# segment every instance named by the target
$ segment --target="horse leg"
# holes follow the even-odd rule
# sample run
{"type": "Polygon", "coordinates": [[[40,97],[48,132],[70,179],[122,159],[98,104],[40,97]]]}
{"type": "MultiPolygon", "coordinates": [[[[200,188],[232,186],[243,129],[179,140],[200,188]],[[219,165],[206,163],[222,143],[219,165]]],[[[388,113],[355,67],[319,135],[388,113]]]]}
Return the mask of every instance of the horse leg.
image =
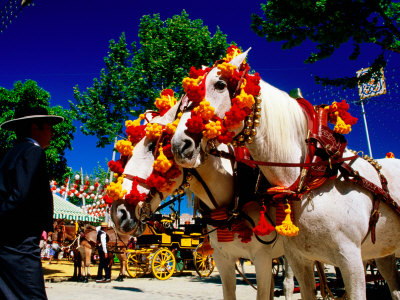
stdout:
{"type": "Polygon", "coordinates": [[[391,293],[392,299],[396,300],[400,299],[399,283],[399,279],[397,271],[396,260],[395,255],[391,255],[386,257],[380,258],[375,260],[379,271],[387,283],[389,287],[391,293]]]}
{"type": "Polygon", "coordinates": [[[283,283],[283,287],[285,298],[285,300],[289,300],[292,299],[294,288],[294,276],[293,271],[287,260],[285,256],[282,257],[282,258],[284,262],[285,277],[283,283]]]}
{"type": "Polygon", "coordinates": [[[272,272],[272,258],[264,252],[260,255],[256,255],[254,258],[254,264],[256,273],[257,289],[257,300],[268,299],[273,299],[274,283],[272,272]],[[272,292],[272,298],[270,297],[272,292]],[[271,285],[273,285],[272,287],[271,289],[271,285]]]}
{"type": "Polygon", "coordinates": [[[301,298],[309,300],[316,300],[316,292],[314,272],[314,261],[309,260],[303,257],[297,255],[293,253],[287,248],[285,248],[285,254],[288,261],[287,263],[291,266],[298,282],[299,282],[300,288],[301,298]]]}
{"type": "Polygon", "coordinates": [[[223,300],[236,300],[236,272],[235,270],[236,258],[221,254],[216,248],[213,254],[215,264],[219,272],[222,283],[223,293],[223,300]]]}
{"type": "Polygon", "coordinates": [[[117,256],[120,262],[120,271],[119,275],[116,280],[117,281],[123,281],[124,276],[125,277],[126,259],[126,253],[117,253],[117,256]]]}
{"type": "Polygon", "coordinates": [[[90,270],[91,256],[92,252],[92,248],[90,247],[85,247],[85,260],[86,274],[86,281],[85,279],[86,283],[89,277],[90,278],[91,277],[90,270]]]}
{"type": "Polygon", "coordinates": [[[363,262],[361,257],[361,253],[359,249],[355,247],[352,252],[351,249],[347,248],[346,251],[339,251],[342,256],[337,258],[337,265],[341,271],[344,284],[348,300],[359,300],[366,299],[366,290],[365,271],[363,262]]]}

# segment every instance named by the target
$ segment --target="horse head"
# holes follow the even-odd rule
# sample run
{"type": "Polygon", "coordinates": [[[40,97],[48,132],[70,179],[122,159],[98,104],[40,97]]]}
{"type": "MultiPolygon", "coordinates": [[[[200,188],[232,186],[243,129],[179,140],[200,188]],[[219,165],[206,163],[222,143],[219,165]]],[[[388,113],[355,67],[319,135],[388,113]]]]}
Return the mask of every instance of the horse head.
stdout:
{"type": "MultiPolygon", "coordinates": [[[[161,153],[168,156],[165,147],[169,142],[168,136],[162,135],[156,139],[148,135],[141,139],[135,146],[124,168],[122,185],[122,189],[126,191],[126,195],[119,199],[113,201],[111,208],[111,216],[117,230],[122,234],[127,234],[135,236],[141,235],[145,229],[146,221],[158,207],[162,200],[164,199],[182,182],[183,176],[182,170],[177,166],[171,169],[167,180],[160,178],[160,175],[155,174],[153,166],[157,157],[161,153]]],[[[158,125],[166,125],[174,120],[179,104],[177,104],[161,117],[155,117],[148,123],[158,125]]]]}
{"type": "MultiPolygon", "coordinates": [[[[215,137],[206,136],[199,130],[188,128],[188,122],[195,123],[192,120],[202,114],[197,112],[193,118],[193,112],[198,107],[204,104],[213,109],[215,115],[207,120],[202,120],[207,122],[210,121],[214,122],[218,121],[223,122],[225,115],[232,108],[232,98],[240,91],[240,87],[243,83],[244,78],[247,74],[247,65],[245,61],[247,54],[249,50],[236,56],[230,60],[225,59],[223,69],[229,60],[231,70],[241,70],[242,78],[237,78],[234,80],[228,76],[230,71],[225,69],[221,72],[220,65],[221,61],[217,62],[214,67],[206,69],[203,76],[196,78],[197,82],[197,86],[190,86],[186,89],[187,93],[183,101],[187,103],[186,108],[183,112],[181,119],[171,142],[172,148],[176,162],[183,167],[192,168],[196,168],[204,162],[205,152],[206,147],[209,140],[215,140],[215,137]],[[192,99],[194,94],[193,90],[202,93],[200,99],[192,99]]],[[[243,121],[240,121],[234,128],[230,128],[231,132],[236,136],[243,128],[243,121]]],[[[219,134],[224,133],[219,130],[219,134]]]]}

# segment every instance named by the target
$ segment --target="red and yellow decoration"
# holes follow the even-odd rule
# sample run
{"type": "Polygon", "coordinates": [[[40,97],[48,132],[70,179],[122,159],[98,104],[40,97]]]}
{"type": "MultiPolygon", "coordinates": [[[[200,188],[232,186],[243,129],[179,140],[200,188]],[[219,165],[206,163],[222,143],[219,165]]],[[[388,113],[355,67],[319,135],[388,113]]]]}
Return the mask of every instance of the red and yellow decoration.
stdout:
{"type": "Polygon", "coordinates": [[[188,78],[183,79],[183,87],[187,94],[190,102],[197,104],[191,113],[191,117],[186,124],[188,131],[197,134],[202,133],[205,138],[210,139],[216,138],[220,143],[228,143],[232,142],[234,135],[233,130],[239,127],[244,119],[250,114],[255,103],[255,97],[259,95],[260,90],[259,86],[260,78],[258,72],[253,75],[248,74],[249,67],[246,62],[242,63],[240,69],[229,63],[232,59],[241,53],[240,49],[233,45],[228,48],[226,57],[223,62],[217,65],[219,75],[225,79],[228,85],[229,89],[235,91],[242,77],[243,81],[236,96],[232,100],[232,105],[229,111],[225,115],[222,121],[215,115],[214,110],[205,99],[205,83],[206,75],[212,68],[198,70],[192,67],[188,78]]]}
{"type": "Polygon", "coordinates": [[[330,106],[325,107],[328,111],[328,121],[335,125],[334,131],[340,134],[348,134],[351,130],[351,126],[355,124],[358,119],[350,115],[349,111],[348,113],[349,106],[344,99],[342,102],[338,102],[334,101],[330,106]]]}
{"type": "Polygon", "coordinates": [[[386,152],[386,157],[384,158],[395,158],[394,154],[392,152],[388,152],[387,154],[386,152]]]}
{"type": "MultiPolygon", "coordinates": [[[[145,125],[141,125],[141,121],[145,119],[145,115],[141,114],[138,119],[133,121],[129,120],[125,122],[126,132],[128,136],[128,140],[117,141],[116,149],[120,152],[121,157],[118,161],[109,161],[109,166],[112,171],[117,174],[117,181],[110,184],[107,190],[107,200],[111,201],[124,198],[127,203],[134,205],[138,205],[141,201],[145,201],[147,195],[138,191],[137,187],[139,183],[144,184],[151,188],[155,188],[158,192],[171,192],[175,184],[172,180],[181,174],[179,167],[175,164],[171,150],[170,141],[178,125],[181,114],[178,115],[178,119],[172,123],[164,126],[156,123],[148,123],[145,125]],[[153,171],[147,179],[133,178],[132,187],[129,193],[122,189],[124,167],[136,144],[145,137],[153,141],[161,141],[160,145],[155,154],[156,157],[153,166],[153,171]]],[[[159,113],[152,113],[153,116],[158,115],[163,116],[177,102],[172,89],[167,89],[160,92],[160,97],[156,99],[155,106],[159,109],[159,113]]]]}

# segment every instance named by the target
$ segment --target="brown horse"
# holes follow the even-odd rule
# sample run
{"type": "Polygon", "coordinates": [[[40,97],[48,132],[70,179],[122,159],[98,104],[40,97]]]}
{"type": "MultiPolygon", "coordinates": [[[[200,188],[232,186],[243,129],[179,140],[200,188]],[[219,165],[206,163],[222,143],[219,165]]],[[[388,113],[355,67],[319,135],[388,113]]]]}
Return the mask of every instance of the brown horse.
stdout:
{"type": "Polygon", "coordinates": [[[73,252],[74,271],[73,275],[70,280],[84,280],[85,277],[86,279],[84,267],[82,263],[82,257],[80,249],[80,232],[83,232],[83,222],[76,221],[70,224],[65,224],[64,220],[56,220],[54,223],[54,230],[57,234],[57,238],[61,243],[64,253],[64,257],[69,257],[73,252]],[[84,277],[82,277],[82,268],[84,273],[84,277]]]}
{"type": "MultiPolygon", "coordinates": [[[[118,234],[112,227],[108,227],[105,231],[108,237],[107,248],[109,252],[116,254],[121,264],[120,267],[120,272],[117,280],[122,281],[125,276],[126,262],[126,256],[125,252],[130,236],[118,234]]],[[[94,249],[96,251],[97,241],[97,232],[96,227],[90,225],[86,225],[84,231],[83,237],[80,242],[81,247],[80,251],[82,256],[82,265],[86,267],[88,276],[90,276],[90,271],[91,255],[94,249]]]]}

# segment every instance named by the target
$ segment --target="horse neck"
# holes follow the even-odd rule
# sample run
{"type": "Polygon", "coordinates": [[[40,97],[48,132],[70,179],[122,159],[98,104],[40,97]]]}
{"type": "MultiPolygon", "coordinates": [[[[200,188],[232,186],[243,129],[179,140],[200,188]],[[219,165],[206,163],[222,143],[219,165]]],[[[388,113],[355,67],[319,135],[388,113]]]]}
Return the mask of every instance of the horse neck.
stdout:
{"type": "MultiPolygon", "coordinates": [[[[221,161],[222,159],[212,156],[208,156],[203,164],[196,169],[210,190],[219,208],[220,207],[224,207],[229,205],[233,198],[233,185],[234,185],[231,167],[225,163],[231,164],[228,160],[221,161]]],[[[190,183],[190,189],[201,201],[211,209],[215,209],[215,208],[201,183],[194,178],[190,183]]]]}
{"type": "MultiPolygon", "coordinates": [[[[303,162],[305,155],[305,140],[307,132],[307,120],[303,111],[296,101],[286,93],[262,81],[261,84],[261,112],[260,125],[257,129],[257,133],[252,144],[248,144],[248,148],[254,160],[271,162],[294,163],[303,162]]],[[[299,177],[300,168],[273,167],[265,166],[259,166],[263,173],[272,185],[285,186],[289,186],[299,177]]]]}

